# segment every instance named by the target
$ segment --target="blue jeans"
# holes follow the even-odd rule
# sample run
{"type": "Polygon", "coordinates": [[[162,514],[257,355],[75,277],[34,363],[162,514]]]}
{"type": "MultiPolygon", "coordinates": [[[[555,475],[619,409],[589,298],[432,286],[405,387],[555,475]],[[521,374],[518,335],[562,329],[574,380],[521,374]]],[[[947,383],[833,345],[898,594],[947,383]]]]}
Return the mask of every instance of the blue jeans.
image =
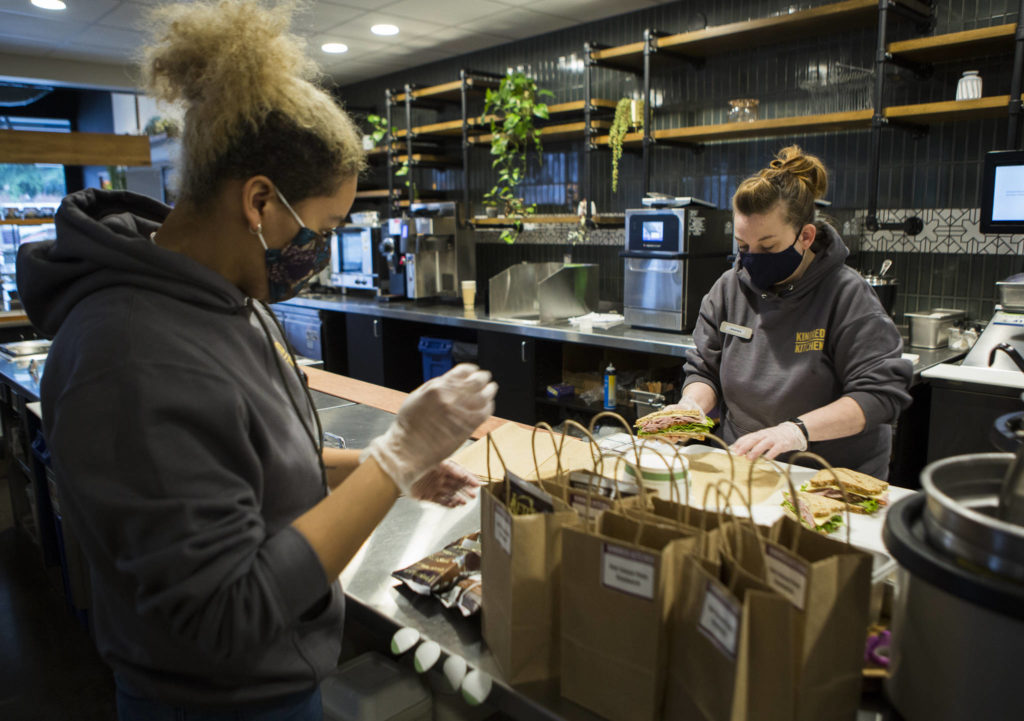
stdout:
{"type": "Polygon", "coordinates": [[[233,710],[207,710],[183,708],[139,697],[127,691],[118,683],[116,694],[118,717],[119,721],[323,721],[323,711],[319,685],[315,690],[233,710]]]}

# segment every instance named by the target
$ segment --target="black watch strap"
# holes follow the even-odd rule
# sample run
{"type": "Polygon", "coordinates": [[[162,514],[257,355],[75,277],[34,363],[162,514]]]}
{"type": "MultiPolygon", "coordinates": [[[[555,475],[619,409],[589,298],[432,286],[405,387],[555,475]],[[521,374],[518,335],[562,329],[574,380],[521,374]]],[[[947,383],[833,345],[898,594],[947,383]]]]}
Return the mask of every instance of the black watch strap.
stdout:
{"type": "Polygon", "coordinates": [[[800,430],[803,434],[806,440],[809,442],[809,433],[807,428],[803,421],[799,417],[795,417],[788,420],[795,424],[800,430]]]}

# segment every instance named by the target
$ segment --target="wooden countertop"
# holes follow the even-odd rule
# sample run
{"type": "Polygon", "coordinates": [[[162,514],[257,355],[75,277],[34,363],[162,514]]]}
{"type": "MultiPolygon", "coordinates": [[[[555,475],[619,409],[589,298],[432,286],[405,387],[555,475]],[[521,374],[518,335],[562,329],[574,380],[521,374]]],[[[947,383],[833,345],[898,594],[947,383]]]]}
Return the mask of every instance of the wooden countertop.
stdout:
{"type": "MultiPolygon", "coordinates": [[[[310,388],[325,393],[392,413],[397,413],[408,394],[319,369],[308,367],[304,369],[307,374],[310,388]]],[[[482,437],[511,421],[492,416],[470,435],[474,439],[482,437]]]]}

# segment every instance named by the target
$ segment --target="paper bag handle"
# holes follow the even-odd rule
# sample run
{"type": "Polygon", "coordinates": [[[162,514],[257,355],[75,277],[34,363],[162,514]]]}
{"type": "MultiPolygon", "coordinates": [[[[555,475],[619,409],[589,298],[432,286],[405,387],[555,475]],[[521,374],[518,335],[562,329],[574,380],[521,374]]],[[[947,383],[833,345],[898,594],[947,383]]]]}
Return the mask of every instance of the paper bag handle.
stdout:
{"type": "Polygon", "coordinates": [[[640,456],[635,435],[634,436],[633,427],[626,421],[624,417],[617,413],[612,411],[601,411],[591,418],[588,427],[592,434],[596,426],[597,422],[603,418],[609,418],[616,421],[625,428],[627,434],[631,438],[636,467],[640,467],[640,456]]]}
{"type": "MultiPolygon", "coordinates": [[[[511,498],[510,488],[510,484],[507,479],[507,467],[499,450],[496,443],[492,437],[491,432],[486,435],[486,464],[487,478],[492,479],[495,477],[491,475],[491,466],[490,462],[492,448],[503,468],[504,474],[503,473],[505,492],[505,496],[504,503],[507,508],[511,498]]],[[[492,486],[488,484],[488,490],[492,486]]]]}

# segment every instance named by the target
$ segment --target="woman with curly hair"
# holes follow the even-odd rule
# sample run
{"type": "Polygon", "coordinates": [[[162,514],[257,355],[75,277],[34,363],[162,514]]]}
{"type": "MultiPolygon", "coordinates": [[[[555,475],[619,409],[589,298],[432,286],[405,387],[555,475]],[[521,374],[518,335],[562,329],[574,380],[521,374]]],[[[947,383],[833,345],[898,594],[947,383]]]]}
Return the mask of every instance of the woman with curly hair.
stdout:
{"type": "Polygon", "coordinates": [[[349,117],[319,85],[299,39],[288,33],[292,4],[268,7],[255,0],[207,0],[159,7],[150,18],[153,37],[143,60],[144,85],[156,98],[185,104],[179,203],[173,209],[134,193],[85,190],[66,197],[57,215],[57,241],[22,247],[17,275],[26,310],[37,329],[54,338],[40,390],[46,431],[66,519],[80,541],[92,575],[91,623],[101,656],[114,668],[120,719],[321,719],[319,681],[337,665],[344,602],[337,577],[401,493],[456,506],[473,494],[477,481],[446,459],[491,412],[496,388],[488,373],[464,364],[412,392],[385,434],[373,440],[361,459],[358,452],[323,448],[316,409],[268,303],[290,298],[328,262],[331,234],[349,212],[364,159],[359,135],[349,117]]]}
{"type": "Polygon", "coordinates": [[[882,479],[887,478],[892,439],[891,425],[910,401],[911,364],[901,359],[902,339],[873,291],[856,271],[844,264],[850,252],[832,225],[815,218],[815,199],[823,197],[827,187],[827,172],[821,161],[794,145],[781,150],[769,166],[740,184],[733,198],[734,235],[739,251],[735,266],[721,276],[703,300],[694,334],[696,349],[687,353],[682,408],[694,403],[707,412],[718,406],[722,417],[721,434],[735,452],[753,458],[762,455],[769,458],[809,448],[837,467],[851,468],[882,479]]]}

